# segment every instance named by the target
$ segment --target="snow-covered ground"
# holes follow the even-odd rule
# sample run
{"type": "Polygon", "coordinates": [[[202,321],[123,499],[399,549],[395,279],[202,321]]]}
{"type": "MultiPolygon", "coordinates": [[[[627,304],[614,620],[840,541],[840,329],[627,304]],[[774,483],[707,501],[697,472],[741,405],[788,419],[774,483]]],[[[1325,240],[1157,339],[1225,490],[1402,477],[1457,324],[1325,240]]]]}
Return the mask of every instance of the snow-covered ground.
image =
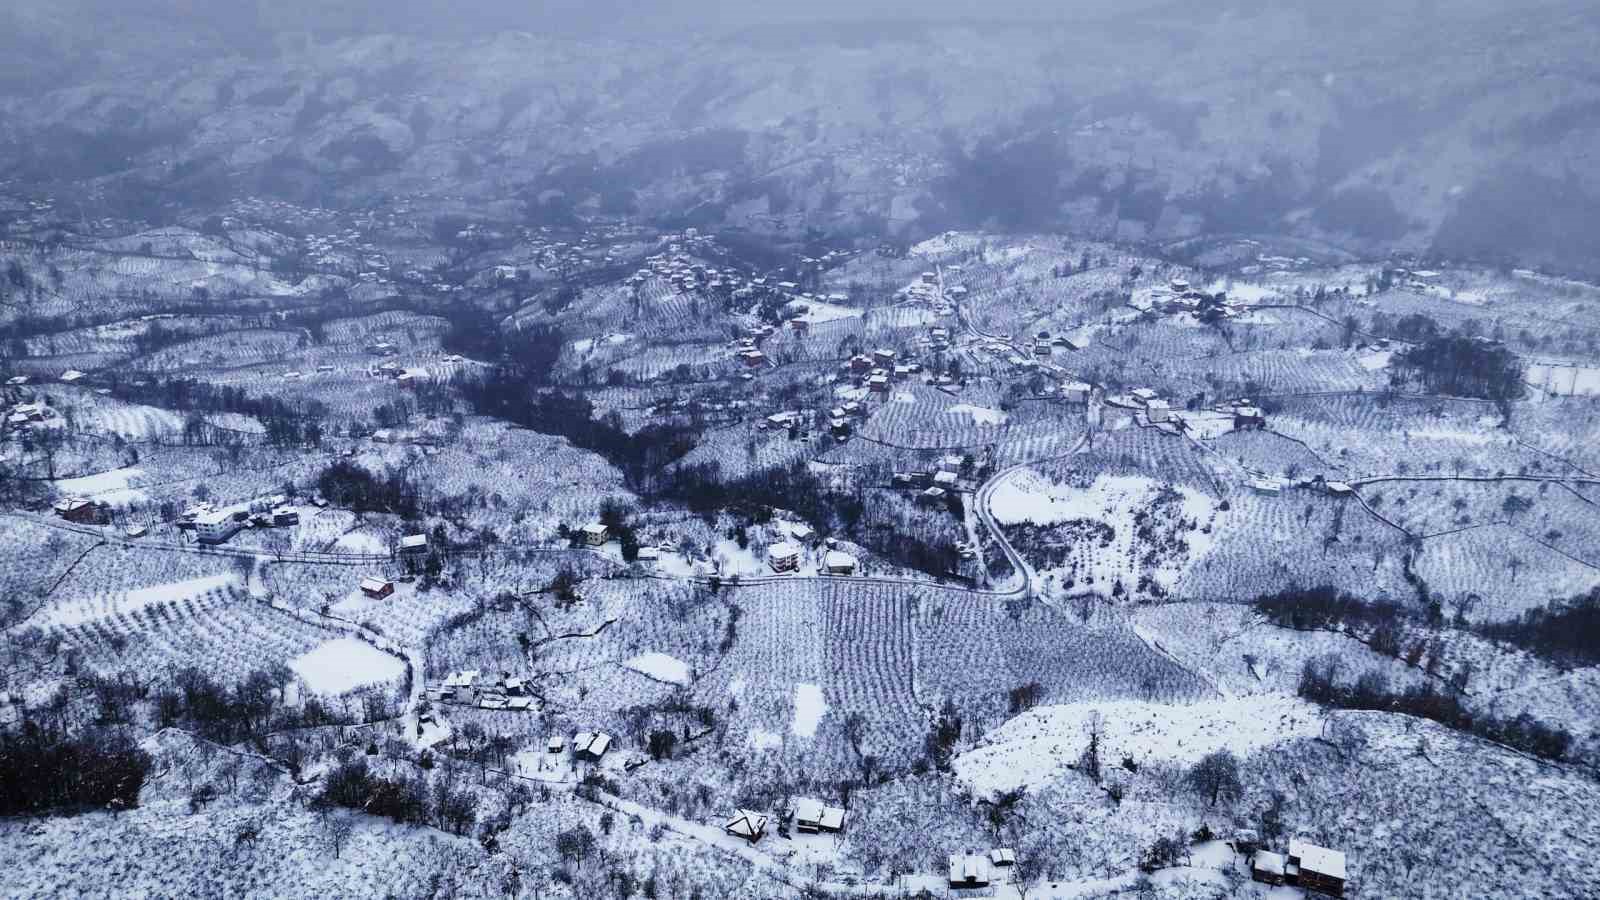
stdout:
{"type": "Polygon", "coordinates": [[[691,677],[690,668],[686,663],[669,655],[657,652],[649,652],[631,658],[624,663],[624,667],[657,681],[679,685],[687,685],[691,677]]]}
{"type": "Polygon", "coordinates": [[[978,796],[1047,782],[1078,761],[1087,744],[1089,719],[1099,715],[1102,725],[1102,760],[1113,766],[1126,755],[1139,763],[1160,760],[1189,764],[1216,750],[1226,749],[1240,755],[1288,738],[1318,735],[1323,719],[1318,707],[1290,696],[1260,696],[1212,700],[1186,706],[1169,706],[1136,701],[1113,701],[1042,707],[1025,712],[987,734],[979,746],[959,756],[955,762],[956,775],[978,796]]]}
{"type": "Polygon", "coordinates": [[[959,414],[970,414],[977,425],[992,425],[997,426],[1005,424],[1008,419],[1007,414],[999,410],[968,404],[958,404],[949,408],[947,412],[959,414]]]}
{"type": "Polygon", "coordinates": [[[798,737],[813,737],[828,707],[820,686],[808,683],[796,684],[794,703],[795,707],[792,731],[798,737]]]}
{"type": "Polygon", "coordinates": [[[805,311],[793,317],[812,324],[820,324],[863,315],[862,310],[815,300],[804,300],[799,303],[805,307],[805,311]]]}
{"type": "Polygon", "coordinates": [[[338,638],[327,641],[310,651],[291,660],[289,665],[307,684],[310,690],[318,694],[337,695],[362,687],[395,681],[404,674],[404,665],[400,660],[360,640],[353,638],[338,638]]]}

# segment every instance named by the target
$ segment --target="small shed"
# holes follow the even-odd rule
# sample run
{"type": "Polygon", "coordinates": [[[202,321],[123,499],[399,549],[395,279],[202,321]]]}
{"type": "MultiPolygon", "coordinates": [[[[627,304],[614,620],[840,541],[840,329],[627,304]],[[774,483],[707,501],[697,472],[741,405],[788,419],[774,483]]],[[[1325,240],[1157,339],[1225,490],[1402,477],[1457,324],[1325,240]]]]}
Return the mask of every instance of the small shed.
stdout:
{"type": "Polygon", "coordinates": [[[359,586],[362,593],[371,599],[382,599],[388,597],[394,593],[395,587],[393,581],[371,577],[362,579],[359,586]]]}
{"type": "Polygon", "coordinates": [[[1251,875],[1253,880],[1270,885],[1281,885],[1285,883],[1285,871],[1286,863],[1284,857],[1277,853],[1265,850],[1257,850],[1251,858],[1251,875]]]}
{"type": "Polygon", "coordinates": [[[998,848],[991,851],[990,856],[991,864],[996,867],[1008,867],[1015,866],[1017,859],[1015,850],[1010,848],[998,848]]]}

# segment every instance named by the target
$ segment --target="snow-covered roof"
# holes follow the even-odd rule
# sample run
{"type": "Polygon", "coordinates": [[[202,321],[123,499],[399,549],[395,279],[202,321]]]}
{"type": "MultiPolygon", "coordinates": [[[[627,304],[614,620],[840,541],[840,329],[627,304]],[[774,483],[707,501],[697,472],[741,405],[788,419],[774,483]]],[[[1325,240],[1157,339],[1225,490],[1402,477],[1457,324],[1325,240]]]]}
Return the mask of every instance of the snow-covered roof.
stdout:
{"type": "Polygon", "coordinates": [[[991,851],[990,855],[990,859],[993,864],[997,866],[1008,865],[1014,865],[1016,862],[1016,854],[1014,850],[1010,848],[998,848],[991,851]]]}
{"type": "Polygon", "coordinates": [[[845,811],[841,808],[827,806],[820,801],[812,798],[796,798],[793,802],[795,821],[799,823],[804,823],[835,831],[842,829],[845,811]]]}
{"type": "Polygon", "coordinates": [[[583,526],[582,530],[585,534],[596,535],[603,535],[608,531],[607,526],[599,523],[593,523],[583,526]]]}
{"type": "Polygon", "coordinates": [[[1291,840],[1289,846],[1289,856],[1296,859],[1301,870],[1308,870],[1317,874],[1343,880],[1346,876],[1346,860],[1343,852],[1296,840],[1291,840]]]}
{"type": "Polygon", "coordinates": [[[989,864],[986,858],[979,855],[954,854],[949,857],[949,883],[954,884],[966,884],[983,885],[989,883],[989,864]]]}
{"type": "Polygon", "coordinates": [[[856,558],[844,552],[830,550],[825,554],[824,564],[827,569],[854,569],[857,564],[856,558]]]}
{"type": "Polygon", "coordinates": [[[360,587],[363,591],[374,592],[381,592],[392,584],[383,579],[371,577],[361,579],[360,587]]]}
{"type": "Polygon", "coordinates": [[[1252,866],[1254,870],[1282,876],[1285,872],[1285,860],[1283,856],[1277,853],[1262,850],[1255,853],[1252,859],[1252,866]]]}
{"type": "Polygon", "coordinates": [[[753,839],[763,834],[768,822],[768,817],[763,814],[742,809],[737,811],[725,827],[726,832],[748,839],[753,839]]]}
{"type": "Polygon", "coordinates": [[[769,549],[769,558],[774,559],[786,559],[798,557],[803,552],[801,547],[793,543],[785,541],[772,545],[769,549]]]}
{"type": "Polygon", "coordinates": [[[422,534],[415,534],[403,537],[400,541],[400,547],[403,549],[413,549],[427,546],[428,541],[426,535],[422,534]]]}

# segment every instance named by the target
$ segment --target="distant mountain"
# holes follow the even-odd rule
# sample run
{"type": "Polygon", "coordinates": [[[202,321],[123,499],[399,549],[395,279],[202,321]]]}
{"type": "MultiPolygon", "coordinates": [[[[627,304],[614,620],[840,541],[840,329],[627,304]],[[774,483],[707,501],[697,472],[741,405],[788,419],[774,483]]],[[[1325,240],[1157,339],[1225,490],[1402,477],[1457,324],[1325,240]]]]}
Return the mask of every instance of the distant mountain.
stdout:
{"type": "MultiPolygon", "coordinates": [[[[0,70],[12,96],[0,108],[0,176],[61,190],[93,183],[86,201],[160,220],[247,193],[322,204],[361,205],[375,197],[430,192],[500,215],[547,222],[597,216],[645,217],[790,234],[880,232],[914,236],[954,227],[1073,230],[1123,239],[1165,241],[1206,234],[1285,233],[1367,253],[1398,248],[1582,270],[1600,268],[1600,239],[1589,221],[1600,195],[1600,82],[1592,65],[1600,21],[1582,4],[1374,4],[1360,9],[1319,3],[1239,2],[1218,13],[1164,5],[1120,16],[1053,23],[869,22],[743,25],[716,33],[634,28],[626,39],[495,29],[493,15],[473,20],[474,28],[343,37],[373,27],[376,7],[353,4],[299,32],[265,4],[231,18],[206,5],[166,0],[163,14],[127,24],[128,40],[80,47],[68,24],[46,12],[14,11],[10,42],[21,54],[0,70]]],[[[396,23],[422,23],[401,4],[396,23]]],[[[111,15],[105,0],[76,0],[111,15]]]]}

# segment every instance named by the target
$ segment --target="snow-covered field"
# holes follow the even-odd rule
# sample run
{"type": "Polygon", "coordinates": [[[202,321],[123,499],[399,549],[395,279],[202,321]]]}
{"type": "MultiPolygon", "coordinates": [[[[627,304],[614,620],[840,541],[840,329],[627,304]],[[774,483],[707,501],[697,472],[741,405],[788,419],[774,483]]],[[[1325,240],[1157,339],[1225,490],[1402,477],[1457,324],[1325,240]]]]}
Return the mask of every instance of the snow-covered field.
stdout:
{"type": "Polygon", "coordinates": [[[649,652],[629,659],[623,664],[627,668],[654,680],[677,685],[687,685],[691,677],[690,667],[682,661],[669,655],[657,652],[649,652]]]}
{"type": "Polygon", "coordinates": [[[82,497],[119,506],[148,499],[144,491],[129,486],[132,481],[143,476],[145,471],[137,466],[130,466],[86,476],[57,480],[54,484],[58,491],[67,496],[82,497]]]}
{"type": "Polygon", "coordinates": [[[230,573],[197,577],[177,582],[132,590],[121,594],[70,600],[51,603],[28,623],[44,627],[78,626],[93,621],[129,615],[158,604],[178,602],[225,588],[237,582],[237,576],[230,573]]]}
{"type": "Polygon", "coordinates": [[[1090,720],[1098,717],[1102,731],[1101,756],[1106,765],[1117,765],[1126,757],[1139,764],[1160,760],[1191,764],[1212,751],[1226,749],[1241,755],[1288,738],[1315,736],[1323,726],[1320,709],[1295,697],[1277,695],[1216,699],[1180,707],[1132,701],[1086,703],[1041,707],[1022,713],[986,735],[978,747],[960,755],[955,762],[956,775],[979,797],[1022,786],[1044,784],[1078,762],[1088,742],[1090,720]]]}
{"type": "Polygon", "coordinates": [[[405,665],[398,659],[356,638],[338,638],[327,641],[311,651],[293,659],[289,665],[305,682],[312,692],[325,695],[339,695],[358,688],[396,681],[404,674],[405,665]]]}
{"type": "Polygon", "coordinates": [[[816,731],[828,709],[821,687],[815,684],[802,683],[796,685],[794,697],[794,716],[791,729],[796,736],[809,738],[814,736],[816,731]]]}

